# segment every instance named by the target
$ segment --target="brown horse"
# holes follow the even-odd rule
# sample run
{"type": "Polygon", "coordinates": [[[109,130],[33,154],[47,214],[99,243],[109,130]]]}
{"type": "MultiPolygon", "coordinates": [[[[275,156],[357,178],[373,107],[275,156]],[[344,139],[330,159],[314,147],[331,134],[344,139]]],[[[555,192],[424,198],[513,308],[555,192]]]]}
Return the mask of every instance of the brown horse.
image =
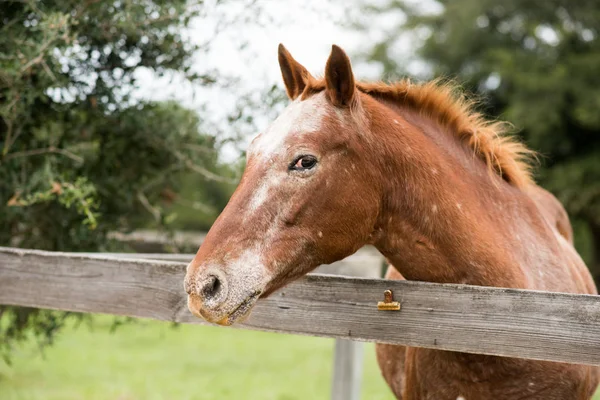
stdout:
{"type": "MultiPolygon", "coordinates": [[[[249,147],[246,169],[239,186],[187,269],[185,284],[190,312],[214,323],[229,325],[246,317],[259,297],[263,297],[319,266],[345,258],[367,243],[373,245],[392,263],[387,278],[593,294],[597,293],[588,270],[572,246],[570,223],[564,209],[552,195],[535,185],[527,167],[531,152],[504,132],[504,124],[487,121],[449,85],[436,82],[415,85],[405,81],[390,85],[355,82],[348,56],[335,45],[327,62],[324,79],[315,79],[280,45],[279,61],[287,92],[292,102],[264,133],[257,136],[249,147]]],[[[382,373],[397,399],[590,399],[598,383],[598,370],[594,367],[489,356],[378,344],[377,355],[382,373]]]]}

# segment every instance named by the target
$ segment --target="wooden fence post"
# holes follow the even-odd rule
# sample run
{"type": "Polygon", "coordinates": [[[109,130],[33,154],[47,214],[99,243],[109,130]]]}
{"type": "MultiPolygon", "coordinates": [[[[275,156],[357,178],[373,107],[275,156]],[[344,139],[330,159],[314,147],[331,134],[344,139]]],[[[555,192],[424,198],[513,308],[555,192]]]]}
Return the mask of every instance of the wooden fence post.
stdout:
{"type": "MultiPolygon", "coordinates": [[[[364,359],[364,343],[345,339],[335,339],[331,394],[331,400],[359,400],[360,398],[364,359]]],[[[368,278],[379,278],[383,260],[382,255],[375,249],[371,247],[364,247],[350,257],[332,264],[319,267],[316,272],[323,274],[348,276],[368,278]]]]}
{"type": "Polygon", "coordinates": [[[364,343],[345,339],[336,339],[335,344],[331,397],[332,400],[359,400],[361,391],[364,354],[364,343]]]}

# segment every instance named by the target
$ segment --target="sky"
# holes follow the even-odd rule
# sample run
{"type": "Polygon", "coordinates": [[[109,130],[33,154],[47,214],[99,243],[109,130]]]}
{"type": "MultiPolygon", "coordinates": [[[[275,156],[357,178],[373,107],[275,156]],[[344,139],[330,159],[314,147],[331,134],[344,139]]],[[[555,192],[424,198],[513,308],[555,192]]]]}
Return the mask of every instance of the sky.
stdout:
{"type": "MultiPolygon", "coordinates": [[[[255,6],[261,9],[259,21],[247,22],[243,19],[253,14],[247,10],[248,0],[232,2],[224,2],[222,6],[209,1],[204,15],[193,22],[185,35],[194,43],[200,44],[210,41],[210,50],[195,57],[193,69],[200,72],[216,68],[220,73],[240,80],[235,86],[224,90],[217,88],[211,89],[195,87],[176,75],[159,78],[147,70],[141,70],[136,74],[140,85],[136,96],[149,100],[176,100],[188,107],[203,111],[203,117],[212,119],[211,123],[227,132],[227,127],[222,125],[226,115],[233,110],[239,97],[256,89],[260,90],[275,84],[283,88],[277,57],[277,45],[282,42],[293,56],[314,75],[321,75],[333,43],[343,48],[351,57],[364,51],[387,34],[387,30],[401,22],[403,17],[400,13],[391,13],[371,22],[373,27],[365,32],[350,28],[347,19],[347,12],[354,12],[354,18],[362,18],[355,10],[348,10],[341,1],[300,0],[278,1],[269,0],[257,1],[255,6]],[[218,21],[228,21],[222,29],[218,27],[218,21]],[[243,49],[238,48],[241,42],[248,42],[243,49]]],[[[380,79],[380,66],[361,62],[353,62],[354,74],[362,79],[380,79]]],[[[255,118],[258,131],[265,129],[269,122],[268,110],[255,110],[255,118]]],[[[410,57],[415,47],[411,37],[399,41],[398,53],[410,57]]],[[[222,153],[223,161],[232,161],[239,156],[239,148],[225,147],[222,153]]],[[[247,132],[241,145],[243,149],[257,132],[247,132]]]]}

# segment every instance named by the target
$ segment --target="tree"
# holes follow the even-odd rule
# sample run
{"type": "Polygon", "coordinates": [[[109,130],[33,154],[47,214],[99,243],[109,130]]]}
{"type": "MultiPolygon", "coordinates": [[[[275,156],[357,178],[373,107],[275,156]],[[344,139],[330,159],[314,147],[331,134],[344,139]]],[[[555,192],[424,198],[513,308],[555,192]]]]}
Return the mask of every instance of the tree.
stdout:
{"type": "Polygon", "coordinates": [[[480,94],[487,114],[513,122],[529,145],[541,153],[542,167],[539,176],[540,183],[554,193],[565,205],[576,226],[576,245],[587,260],[598,282],[600,275],[600,112],[600,75],[596,72],[600,62],[600,10],[594,2],[583,0],[518,1],[464,0],[418,3],[392,0],[378,6],[365,6],[370,15],[381,15],[400,10],[405,14],[405,21],[387,32],[383,40],[375,45],[367,58],[381,64],[386,74],[393,75],[406,68],[408,62],[395,56],[392,50],[399,39],[410,35],[421,43],[417,54],[433,69],[433,75],[454,77],[470,91],[480,94]],[[585,242],[590,236],[593,242],[585,242]]]}
{"type": "MultiPolygon", "coordinates": [[[[136,71],[143,67],[160,75],[175,70],[187,79],[202,85],[215,84],[215,75],[199,75],[191,70],[191,58],[197,48],[179,34],[202,9],[202,3],[192,6],[187,0],[102,1],[57,0],[45,1],[25,0],[3,2],[0,9],[0,245],[71,251],[95,251],[115,249],[119,245],[109,240],[109,231],[125,231],[150,224],[164,227],[173,221],[174,215],[168,212],[171,203],[178,198],[184,180],[199,183],[195,190],[216,193],[223,207],[232,189],[233,173],[225,166],[217,165],[217,143],[214,137],[201,134],[199,115],[173,102],[157,103],[136,100],[132,95],[136,85],[136,71]]],[[[23,308],[0,307],[0,353],[31,331],[48,341],[62,325],[67,314],[23,308]]]]}

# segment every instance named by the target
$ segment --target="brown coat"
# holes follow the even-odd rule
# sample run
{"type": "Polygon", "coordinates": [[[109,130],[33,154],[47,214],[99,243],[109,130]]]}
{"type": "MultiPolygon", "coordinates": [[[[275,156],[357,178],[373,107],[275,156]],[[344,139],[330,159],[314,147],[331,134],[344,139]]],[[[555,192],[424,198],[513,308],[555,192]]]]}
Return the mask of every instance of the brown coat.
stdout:
{"type": "MultiPolygon", "coordinates": [[[[355,82],[348,56],[334,45],[322,80],[315,79],[280,45],[279,60],[288,95],[293,101],[267,131],[256,137],[249,148],[247,166],[237,191],[211,229],[188,270],[185,282],[190,310],[196,315],[226,326],[246,318],[259,296],[265,296],[322,264],[342,259],[367,243],[374,245],[390,261],[389,278],[593,294],[597,293],[589,272],[572,245],[572,231],[565,211],[553,196],[534,184],[527,164],[532,152],[505,132],[503,123],[486,121],[451,85],[435,82],[415,84],[405,81],[390,85],[355,82]]],[[[377,354],[381,372],[397,398],[407,400],[562,399],[589,399],[598,384],[598,371],[595,367],[469,354],[378,344],[377,354]]]]}

